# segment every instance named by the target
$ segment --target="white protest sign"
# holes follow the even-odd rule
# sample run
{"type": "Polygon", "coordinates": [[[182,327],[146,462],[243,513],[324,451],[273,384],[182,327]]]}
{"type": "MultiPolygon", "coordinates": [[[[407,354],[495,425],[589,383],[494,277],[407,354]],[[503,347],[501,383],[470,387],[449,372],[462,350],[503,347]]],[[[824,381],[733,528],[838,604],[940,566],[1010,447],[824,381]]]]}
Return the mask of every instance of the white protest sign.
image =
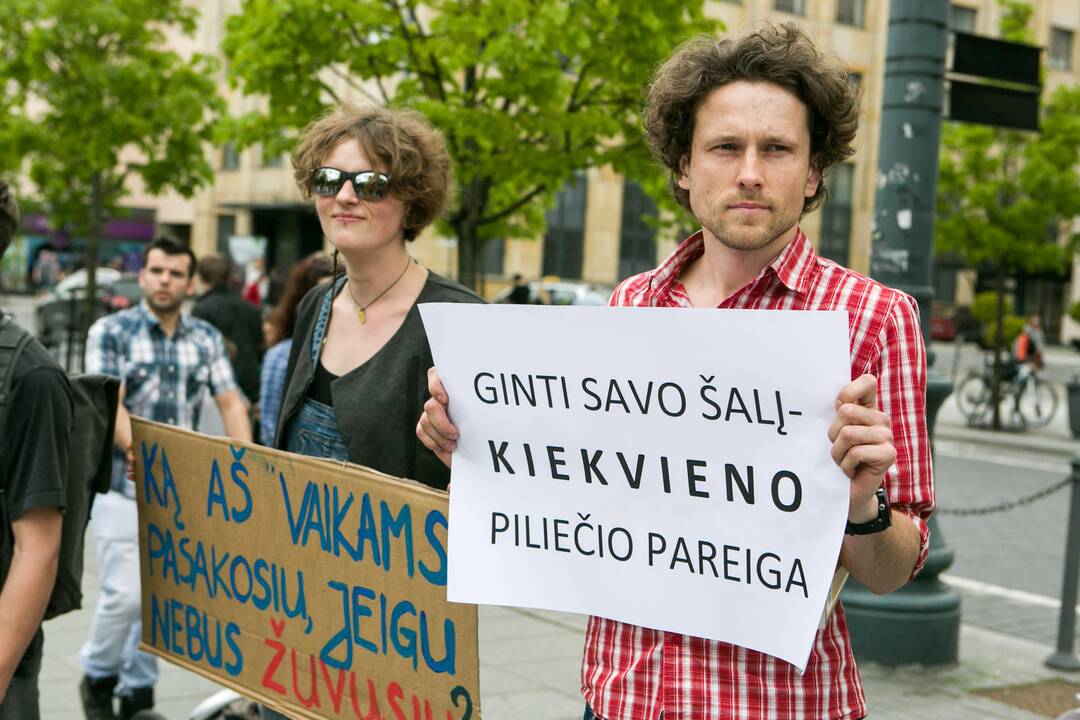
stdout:
{"type": "Polygon", "coordinates": [[[451,416],[462,434],[453,461],[449,527],[448,600],[459,602],[501,604],[594,614],[644,626],[733,643],[773,655],[804,669],[836,566],[848,507],[849,481],[831,460],[827,435],[837,393],[850,379],[846,313],[811,312],[426,304],[420,308],[438,372],[449,395],[451,416]]]}

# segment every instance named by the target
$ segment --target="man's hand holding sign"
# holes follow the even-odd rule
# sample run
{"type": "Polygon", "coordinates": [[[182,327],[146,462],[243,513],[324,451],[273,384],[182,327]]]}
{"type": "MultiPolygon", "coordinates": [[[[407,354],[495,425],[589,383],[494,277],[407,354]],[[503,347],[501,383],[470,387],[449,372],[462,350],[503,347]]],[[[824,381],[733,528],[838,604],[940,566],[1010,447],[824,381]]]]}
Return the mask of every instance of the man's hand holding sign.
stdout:
{"type": "MultiPolygon", "coordinates": [[[[447,463],[455,456],[450,528],[450,597],[460,601],[520,604],[597,614],[746,645],[804,665],[840,551],[845,520],[855,525],[878,515],[875,494],[895,457],[888,416],[876,408],[876,382],[871,375],[846,383],[846,319],[839,313],[778,314],[757,312],[709,313],[576,309],[561,313],[542,308],[425,306],[422,310],[440,372],[428,374],[431,396],[416,429],[421,440],[447,463]],[[640,336],[660,337],[659,347],[683,346],[654,377],[631,351],[640,336]],[[806,348],[799,361],[822,381],[808,384],[787,372],[791,347],[806,348]],[[575,348],[574,359],[560,348],[575,348]]],[[[905,536],[898,529],[876,536],[846,536],[843,564],[875,589],[904,582],[912,567],[916,545],[894,550],[885,535],[905,536]]]]}
{"type": "MultiPolygon", "coordinates": [[[[832,457],[851,481],[851,499],[847,522],[858,527],[874,522],[882,512],[878,493],[886,475],[894,466],[896,455],[889,416],[878,409],[877,380],[873,376],[864,375],[846,385],[837,398],[837,414],[829,429],[832,457]]],[[[879,594],[888,593],[902,586],[909,578],[919,552],[919,533],[913,524],[903,516],[892,524],[892,511],[885,507],[889,515],[888,526],[881,532],[846,535],[841,552],[841,564],[860,582],[879,594]]]]}

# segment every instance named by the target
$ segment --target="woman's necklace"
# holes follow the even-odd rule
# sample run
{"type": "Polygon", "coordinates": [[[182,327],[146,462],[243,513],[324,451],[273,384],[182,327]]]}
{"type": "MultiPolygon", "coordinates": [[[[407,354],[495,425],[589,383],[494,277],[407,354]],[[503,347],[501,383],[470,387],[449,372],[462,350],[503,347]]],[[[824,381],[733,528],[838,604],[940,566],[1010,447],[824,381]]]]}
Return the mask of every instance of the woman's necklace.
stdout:
{"type": "Polygon", "coordinates": [[[413,261],[410,255],[407,259],[405,267],[393,282],[366,304],[363,304],[358,301],[352,291],[351,284],[347,278],[346,283],[346,287],[349,295],[357,308],[357,316],[360,323],[365,325],[366,321],[366,313],[367,309],[392,289],[402,278],[409,268],[413,261]]]}

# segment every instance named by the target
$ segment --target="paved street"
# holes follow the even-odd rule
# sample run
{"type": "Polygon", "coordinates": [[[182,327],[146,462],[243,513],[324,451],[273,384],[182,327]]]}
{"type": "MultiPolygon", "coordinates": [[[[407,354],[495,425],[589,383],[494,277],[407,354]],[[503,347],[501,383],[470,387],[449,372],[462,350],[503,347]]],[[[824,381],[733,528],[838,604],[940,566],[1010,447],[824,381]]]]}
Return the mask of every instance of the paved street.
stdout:
{"type": "MultiPolygon", "coordinates": [[[[944,514],[938,516],[939,530],[957,556],[947,572],[964,596],[964,620],[987,628],[1050,644],[1055,641],[1058,613],[1052,603],[1060,595],[1069,497],[1067,488],[1031,504],[1004,513],[956,516],[944,514]]],[[[1005,454],[994,454],[984,451],[976,457],[945,441],[939,441],[935,467],[940,508],[947,509],[983,507],[1034,493],[1064,478],[1070,470],[1065,462],[1027,459],[1005,454]]]]}

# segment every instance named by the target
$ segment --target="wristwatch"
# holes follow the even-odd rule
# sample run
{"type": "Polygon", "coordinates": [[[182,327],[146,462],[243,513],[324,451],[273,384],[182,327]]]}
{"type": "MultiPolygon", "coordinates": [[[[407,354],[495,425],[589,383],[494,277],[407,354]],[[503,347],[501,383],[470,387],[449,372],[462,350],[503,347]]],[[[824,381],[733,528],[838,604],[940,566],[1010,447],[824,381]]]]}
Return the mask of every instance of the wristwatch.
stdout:
{"type": "Polygon", "coordinates": [[[866,535],[873,534],[887,530],[891,525],[891,512],[885,488],[881,485],[875,493],[878,505],[878,516],[870,521],[859,523],[853,523],[849,520],[846,525],[845,534],[852,535],[866,535]]]}

